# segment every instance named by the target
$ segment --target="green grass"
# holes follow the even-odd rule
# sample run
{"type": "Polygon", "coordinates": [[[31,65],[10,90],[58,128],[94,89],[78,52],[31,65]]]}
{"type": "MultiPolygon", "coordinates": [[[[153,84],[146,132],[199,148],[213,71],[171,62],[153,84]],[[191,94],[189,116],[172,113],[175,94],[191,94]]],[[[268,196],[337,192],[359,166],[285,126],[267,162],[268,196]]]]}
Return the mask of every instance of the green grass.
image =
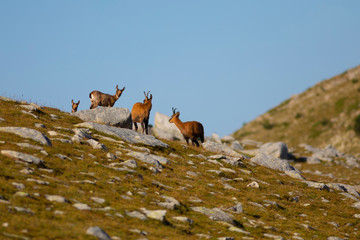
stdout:
{"type": "MultiPolygon", "coordinates": [[[[241,202],[245,211],[241,214],[232,214],[239,227],[249,232],[254,239],[262,239],[264,233],[279,235],[290,240],[295,232],[305,239],[311,239],[316,234],[320,240],[332,236],[344,237],[349,233],[349,238],[356,239],[359,235],[354,234],[354,227],[346,227],[347,222],[358,227],[360,221],[352,217],[358,210],[349,206],[351,202],[335,192],[322,191],[310,188],[300,181],[292,179],[280,172],[258,166],[252,166],[248,160],[244,160],[245,167],[252,173],[246,174],[239,168],[224,164],[224,167],[234,170],[236,174],[224,172],[219,175],[207,171],[221,167],[196,157],[189,157],[190,154],[207,156],[215,154],[206,151],[202,148],[184,147],[183,142],[165,141],[170,148],[149,148],[152,154],[163,156],[172,161],[158,174],[151,173],[146,164],[137,161],[139,166],[136,173],[121,172],[107,167],[110,162],[120,162],[130,159],[125,153],[135,146],[127,143],[121,144],[99,138],[100,142],[106,145],[111,153],[123,152],[117,160],[109,161],[106,156],[107,152],[93,149],[86,143],[69,145],[58,141],[52,141],[54,147],[42,146],[49,156],[43,155],[36,150],[17,147],[16,142],[27,142],[39,146],[37,142],[30,141],[9,133],[1,133],[0,140],[7,142],[0,145],[0,150],[9,149],[32,154],[41,158],[46,162],[42,168],[53,169],[53,173],[42,171],[39,166],[26,165],[0,155],[0,194],[4,199],[9,200],[10,204],[0,203],[0,238],[4,238],[3,232],[22,236],[33,239],[96,239],[85,234],[89,226],[100,226],[111,236],[116,236],[122,239],[138,239],[143,237],[129,229],[138,229],[148,232],[147,239],[199,239],[198,233],[210,235],[215,239],[226,236],[242,239],[242,234],[230,232],[226,225],[211,220],[202,214],[192,211],[190,207],[201,206],[212,208],[217,207],[224,210],[241,202]],[[142,206],[148,209],[163,209],[156,205],[156,201],[161,201],[161,195],[172,196],[182,204],[179,208],[167,211],[166,218],[169,223],[161,223],[155,220],[143,221],[126,216],[125,211],[139,210],[142,206]],[[77,201],[90,205],[93,209],[111,207],[109,211],[92,210],[88,211],[78,211],[71,205],[77,201]],[[62,203],[50,202],[45,199],[46,194],[62,195],[71,203],[62,203]],[[28,192],[31,197],[15,197],[17,191],[11,182],[23,183],[26,188],[20,191],[28,192]],[[268,206],[261,210],[248,202],[264,204],[264,200],[276,201],[281,207],[268,206]],[[29,208],[33,211],[34,215],[10,211],[8,206],[17,206],[29,208]],[[173,221],[173,216],[185,216],[194,220],[194,225],[173,221]],[[245,187],[255,179],[266,182],[268,185],[261,183],[259,189],[245,187]],[[50,185],[41,185],[26,180],[30,178],[47,181],[50,185]],[[92,201],[90,197],[100,197],[106,199],[105,203],[99,204],[92,201]],[[72,161],[60,159],[54,156],[58,153],[71,157],[72,161]],[[199,172],[198,177],[186,177],[186,171],[199,172]],[[30,168],[35,173],[27,175],[20,172],[23,168],[30,168]],[[222,181],[239,190],[225,190],[222,181]],[[329,220],[340,224],[339,228],[328,227],[329,220]],[[308,224],[316,229],[309,231],[298,224],[308,224]],[[170,187],[166,189],[154,185],[153,180],[170,187]],[[126,200],[121,196],[126,195],[128,191],[132,192],[131,200],[126,200]],[[300,202],[293,202],[290,192],[299,197],[300,202]],[[204,201],[200,203],[192,202],[190,197],[196,197],[204,201]],[[96,183],[76,183],[76,181],[89,180],[96,183]],[[321,197],[331,200],[330,203],[322,203],[321,197]],[[64,215],[55,215],[54,211],[62,211],[64,215]],[[304,207],[303,203],[310,203],[310,207],[304,207]],[[339,203],[343,204],[339,214],[339,203]],[[2,223],[8,223],[9,227],[4,227],[2,223]],[[138,192],[146,192],[145,196],[138,192]],[[298,216],[306,213],[306,217],[298,216]],[[168,156],[172,153],[178,156],[168,156]],[[123,218],[115,215],[122,214],[123,218]],[[194,165],[189,164],[190,159],[194,165]]],[[[73,134],[70,130],[59,130],[55,127],[72,129],[80,120],[56,109],[44,107],[39,114],[40,120],[21,113],[18,104],[0,101],[0,117],[6,119],[0,126],[19,126],[33,128],[35,123],[44,123],[47,128],[39,130],[46,134],[50,129],[69,136],[73,134]],[[50,114],[57,114],[61,120],[51,120],[50,114]]],[[[337,178],[350,177],[347,182],[359,185],[359,175],[344,167],[340,167],[339,171],[335,172],[337,178]]],[[[321,171],[334,171],[340,166],[318,166],[321,171]]],[[[311,175],[305,175],[310,180],[330,180],[311,175]]],[[[321,121],[316,127],[324,127],[321,121]]],[[[94,134],[104,135],[94,130],[94,134]]],[[[108,135],[115,140],[121,140],[108,135]]]]}

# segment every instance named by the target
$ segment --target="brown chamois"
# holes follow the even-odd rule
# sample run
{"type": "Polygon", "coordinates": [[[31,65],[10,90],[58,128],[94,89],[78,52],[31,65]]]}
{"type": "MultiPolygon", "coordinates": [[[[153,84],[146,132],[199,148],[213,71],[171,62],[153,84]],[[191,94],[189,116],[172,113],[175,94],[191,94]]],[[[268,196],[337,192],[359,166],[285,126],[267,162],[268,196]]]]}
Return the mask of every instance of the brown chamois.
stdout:
{"type": "Polygon", "coordinates": [[[114,95],[106,94],[99,91],[92,91],[89,95],[90,101],[91,99],[91,104],[90,109],[97,108],[95,107],[101,106],[108,107],[112,107],[119,98],[125,89],[125,86],[122,90],[118,89],[118,84],[116,87],[116,94],[114,95]]]}
{"type": "Polygon", "coordinates": [[[172,108],[173,114],[169,120],[170,123],[174,123],[181,133],[185,139],[187,144],[189,145],[189,139],[191,139],[192,143],[192,145],[197,145],[195,146],[199,147],[199,144],[197,140],[199,137],[202,143],[204,142],[204,129],[202,124],[196,121],[193,121],[183,122],[179,119],[180,113],[181,112],[176,112],[176,108],[172,108]]]}
{"type": "Polygon", "coordinates": [[[150,99],[148,95],[150,91],[146,94],[145,95],[145,91],[144,90],[145,99],[142,103],[138,102],[134,104],[131,113],[132,121],[134,125],[135,129],[136,132],[138,129],[137,123],[140,123],[142,128],[142,132],[144,135],[144,130],[148,135],[148,124],[150,113],[152,106],[152,94],[150,94],[150,99]]]}
{"type": "Polygon", "coordinates": [[[80,100],[76,103],[74,103],[73,98],[71,102],[72,104],[72,113],[77,112],[77,109],[79,105],[80,101],[80,100]]]}

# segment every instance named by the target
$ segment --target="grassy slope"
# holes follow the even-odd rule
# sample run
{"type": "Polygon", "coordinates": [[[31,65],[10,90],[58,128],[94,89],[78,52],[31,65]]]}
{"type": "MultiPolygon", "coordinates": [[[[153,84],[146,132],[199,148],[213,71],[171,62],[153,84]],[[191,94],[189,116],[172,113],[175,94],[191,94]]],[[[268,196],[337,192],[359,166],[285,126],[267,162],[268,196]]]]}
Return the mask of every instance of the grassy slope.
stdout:
{"type": "MultiPolygon", "coordinates": [[[[52,173],[41,170],[39,166],[28,165],[35,173],[27,175],[19,172],[27,166],[21,163],[0,155],[0,195],[11,203],[0,203],[0,239],[6,239],[4,233],[18,235],[34,239],[92,239],[85,233],[89,226],[100,226],[111,236],[116,236],[122,239],[139,239],[140,235],[129,230],[134,228],[148,232],[147,239],[200,239],[195,234],[211,235],[215,239],[219,237],[230,236],[240,239],[244,234],[227,231],[226,225],[211,220],[207,217],[190,209],[193,206],[216,207],[224,209],[233,206],[238,201],[243,204],[244,214],[232,214],[235,220],[256,239],[262,239],[264,232],[290,238],[296,233],[305,239],[311,239],[315,234],[320,240],[330,236],[349,237],[353,239],[360,238],[360,234],[353,228],[360,225],[360,220],[352,217],[359,211],[349,206],[354,202],[336,193],[309,188],[305,184],[290,178],[279,172],[256,166],[252,166],[245,160],[246,170],[251,170],[250,174],[242,172],[240,168],[225,165],[237,173],[222,173],[218,175],[205,171],[212,169],[219,169],[219,166],[188,155],[195,154],[212,155],[200,148],[185,148],[177,142],[168,142],[170,149],[149,148],[153,154],[162,155],[171,160],[171,164],[165,167],[161,174],[153,174],[145,165],[138,161],[137,173],[120,172],[104,167],[110,163],[127,160],[126,151],[134,147],[129,144],[98,139],[107,146],[111,153],[122,152],[120,159],[109,161],[106,156],[107,152],[93,149],[88,144],[75,144],[71,145],[52,140],[53,147],[43,146],[50,156],[44,156],[37,150],[18,147],[15,143],[28,142],[34,145],[40,144],[11,134],[0,133],[0,141],[6,141],[0,145],[0,150],[14,150],[35,155],[43,159],[46,163],[42,168],[54,169],[52,173]],[[125,216],[125,211],[139,210],[142,206],[148,209],[163,209],[153,203],[157,200],[161,200],[160,195],[172,196],[181,202],[182,206],[174,210],[168,210],[166,219],[170,222],[166,224],[153,220],[143,221],[125,216]],[[62,203],[50,202],[45,199],[45,194],[62,195],[72,203],[62,203]],[[12,184],[13,182],[22,183],[26,186],[22,191],[29,193],[31,197],[19,197],[14,195],[18,191],[12,184]],[[265,200],[277,201],[281,208],[272,206],[261,209],[250,204],[252,202],[263,204],[265,200]],[[194,220],[194,224],[180,223],[172,220],[172,216],[186,216],[194,220]],[[92,211],[79,211],[71,205],[76,202],[85,203],[92,207],[92,211]],[[31,209],[35,214],[20,213],[9,209],[8,206],[17,206],[31,209]],[[245,187],[255,179],[267,182],[269,186],[260,182],[260,189],[245,187]],[[49,182],[49,185],[40,185],[25,179],[32,178],[49,182]],[[57,152],[69,157],[74,161],[62,160],[54,156],[57,152]],[[155,180],[172,188],[163,189],[151,184],[155,180]],[[99,204],[92,201],[90,197],[98,197],[106,199],[105,203],[99,204]],[[225,190],[222,181],[241,191],[225,190]],[[187,170],[199,173],[198,177],[186,177],[187,170]],[[122,198],[128,191],[132,191],[131,201],[122,198]],[[203,203],[194,203],[188,200],[192,197],[200,198],[203,203]],[[95,184],[71,182],[81,180],[97,181],[95,184]],[[298,224],[308,224],[315,230],[309,230],[298,224]],[[112,209],[108,211],[94,210],[108,206],[112,209]],[[299,198],[299,202],[292,201],[291,193],[299,198]],[[337,222],[340,227],[333,227],[327,222],[337,222]],[[56,215],[54,211],[63,211],[64,215],[56,215]],[[322,198],[329,199],[329,203],[322,202],[322,198]],[[147,192],[145,197],[137,192],[147,192]],[[116,216],[117,212],[123,215],[123,218],[116,216]],[[180,157],[169,156],[172,152],[180,157]],[[90,152],[96,159],[89,157],[90,152]],[[305,203],[311,204],[304,208],[305,203]],[[2,223],[8,223],[8,228],[2,223]],[[189,164],[190,159],[194,164],[189,164]]],[[[17,126],[33,128],[35,123],[43,123],[47,128],[39,130],[48,135],[47,131],[52,130],[65,135],[72,136],[71,131],[57,129],[57,127],[72,129],[80,120],[56,109],[48,108],[42,109],[38,120],[22,113],[18,103],[0,101],[0,116],[7,121],[0,122],[0,126],[17,126]],[[53,120],[49,114],[57,114],[60,120],[53,120]]],[[[347,183],[360,185],[359,172],[354,170],[351,176],[344,175],[340,172],[336,177],[341,180],[348,176],[347,183]]],[[[306,175],[308,180],[325,180],[315,175],[306,175]]],[[[332,166],[323,166],[327,169],[318,168],[323,171],[330,171],[332,166]]]]}
{"type": "Polygon", "coordinates": [[[313,87],[298,95],[293,96],[288,100],[252,121],[248,123],[242,128],[236,131],[233,135],[238,139],[251,139],[264,142],[277,141],[283,141],[287,143],[291,146],[296,146],[302,143],[306,143],[318,147],[323,147],[329,144],[335,146],[338,150],[349,153],[360,155],[360,139],[353,130],[355,116],[360,115],[360,66],[358,66],[330,79],[320,82],[313,87]]]}

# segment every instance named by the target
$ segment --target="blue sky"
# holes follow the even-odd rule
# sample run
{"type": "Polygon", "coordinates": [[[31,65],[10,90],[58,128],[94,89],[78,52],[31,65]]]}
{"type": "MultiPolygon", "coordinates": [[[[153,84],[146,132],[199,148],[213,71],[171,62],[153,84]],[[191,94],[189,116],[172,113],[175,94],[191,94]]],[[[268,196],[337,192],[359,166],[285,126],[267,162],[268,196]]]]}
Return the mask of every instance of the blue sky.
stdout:
{"type": "Polygon", "coordinates": [[[133,104],[144,99],[143,91],[150,91],[154,95],[150,123],[154,122],[155,111],[170,115],[173,106],[181,112],[180,118],[184,121],[196,120],[203,123],[206,136],[216,132],[221,136],[232,133],[243,125],[295,94],[303,91],[319,82],[360,64],[360,0],[314,0],[294,1],[282,0],[214,1],[210,0],[160,1],[139,0],[135,1],[76,1],[0,0],[0,95],[34,102],[71,112],[71,99],[81,100],[79,110],[88,109],[90,105],[89,93],[93,90],[114,94],[116,85],[127,88],[114,107],[125,107],[131,109],[133,104]]]}

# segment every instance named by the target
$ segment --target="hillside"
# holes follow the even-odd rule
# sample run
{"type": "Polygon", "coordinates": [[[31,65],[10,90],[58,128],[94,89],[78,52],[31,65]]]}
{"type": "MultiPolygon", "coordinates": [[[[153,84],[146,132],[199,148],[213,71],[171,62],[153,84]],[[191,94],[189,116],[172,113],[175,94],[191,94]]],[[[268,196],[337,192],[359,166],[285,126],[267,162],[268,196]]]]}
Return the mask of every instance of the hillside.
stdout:
{"type": "Polygon", "coordinates": [[[309,156],[311,151],[318,151],[308,146],[291,149],[292,161],[280,159],[281,156],[288,157],[286,145],[268,143],[277,150],[266,153],[260,149],[248,154],[237,152],[224,144],[208,141],[199,148],[187,146],[182,142],[174,142],[143,135],[132,131],[93,123],[83,123],[79,118],[56,109],[0,98],[0,239],[195,239],[360,239],[360,178],[359,159],[339,153],[334,149],[327,149],[321,153],[331,161],[310,164],[303,161],[304,156],[309,156]],[[282,152],[279,156],[277,145],[282,152]]]}
{"type": "Polygon", "coordinates": [[[322,81],[300,94],[294,95],[289,99],[248,123],[238,130],[233,134],[236,139],[251,139],[264,142],[271,141],[284,141],[291,146],[296,146],[302,143],[306,143],[318,147],[324,147],[330,144],[334,146],[341,151],[354,154],[360,155],[360,137],[354,132],[355,119],[360,113],[360,65],[328,80],[322,81]]]}

